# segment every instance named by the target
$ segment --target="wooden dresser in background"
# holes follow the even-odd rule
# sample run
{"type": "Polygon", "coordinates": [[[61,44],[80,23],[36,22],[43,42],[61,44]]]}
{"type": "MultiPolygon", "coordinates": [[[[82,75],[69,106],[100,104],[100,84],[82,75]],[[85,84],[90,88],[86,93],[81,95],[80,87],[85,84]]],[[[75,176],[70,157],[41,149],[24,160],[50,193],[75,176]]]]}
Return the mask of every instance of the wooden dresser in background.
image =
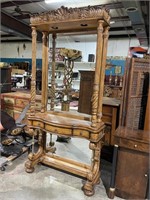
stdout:
{"type": "Polygon", "coordinates": [[[12,71],[11,67],[7,66],[8,67],[0,67],[0,92],[2,93],[11,92],[11,71],[12,71]]]}
{"type": "MultiPolygon", "coordinates": [[[[0,95],[1,99],[1,108],[4,110],[15,119],[17,119],[22,111],[25,107],[28,103],[29,105],[31,95],[29,93],[25,92],[10,92],[8,93],[4,93],[0,95]]],[[[40,95],[36,95],[36,109],[39,110],[40,110],[41,101],[41,97],[40,95]]]]}

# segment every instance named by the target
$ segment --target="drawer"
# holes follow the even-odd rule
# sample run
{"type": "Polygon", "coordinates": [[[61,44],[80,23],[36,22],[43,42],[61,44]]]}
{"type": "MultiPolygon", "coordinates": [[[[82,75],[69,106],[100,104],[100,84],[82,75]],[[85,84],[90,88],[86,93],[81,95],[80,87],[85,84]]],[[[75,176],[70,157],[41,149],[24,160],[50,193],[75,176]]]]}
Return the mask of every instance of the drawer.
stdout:
{"type": "Polygon", "coordinates": [[[24,108],[28,103],[29,105],[29,100],[21,99],[16,99],[16,106],[17,106],[24,108]]]}
{"type": "Polygon", "coordinates": [[[114,137],[114,144],[117,144],[118,146],[134,150],[144,152],[149,153],[149,144],[147,143],[143,143],[136,141],[130,140],[123,138],[114,137]]]}
{"type": "Polygon", "coordinates": [[[60,135],[66,135],[71,136],[72,134],[72,130],[71,129],[63,128],[56,127],[49,125],[45,125],[45,129],[50,132],[60,135]]]}
{"type": "Polygon", "coordinates": [[[104,115],[102,117],[102,121],[106,124],[111,125],[112,121],[112,116],[108,116],[104,115]]]}
{"type": "Polygon", "coordinates": [[[42,122],[37,121],[33,121],[33,126],[37,127],[44,128],[44,123],[42,122]]]}
{"type": "Polygon", "coordinates": [[[41,103],[39,102],[40,103],[36,102],[35,104],[36,108],[36,110],[41,110],[41,103]]]}
{"type": "Polygon", "coordinates": [[[102,107],[102,111],[103,115],[105,114],[109,114],[107,113],[112,114],[112,107],[111,106],[107,106],[103,105],[102,107]]]}
{"type": "Polygon", "coordinates": [[[73,132],[73,136],[76,136],[85,138],[89,139],[89,132],[84,130],[80,131],[82,130],[78,130],[74,129],[73,132]]]}
{"type": "Polygon", "coordinates": [[[14,105],[15,102],[13,98],[10,98],[4,97],[4,104],[7,105],[14,105]]]}

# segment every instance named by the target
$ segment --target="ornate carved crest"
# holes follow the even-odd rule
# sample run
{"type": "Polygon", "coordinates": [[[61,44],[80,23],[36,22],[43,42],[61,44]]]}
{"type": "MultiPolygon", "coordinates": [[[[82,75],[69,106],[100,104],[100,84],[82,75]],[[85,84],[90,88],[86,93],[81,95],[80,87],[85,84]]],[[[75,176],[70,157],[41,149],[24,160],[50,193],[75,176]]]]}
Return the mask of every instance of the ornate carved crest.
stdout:
{"type": "Polygon", "coordinates": [[[44,21],[49,23],[52,22],[67,21],[83,19],[92,19],[96,18],[100,19],[102,18],[109,22],[110,18],[109,14],[109,10],[104,7],[96,6],[92,6],[77,8],[70,8],[62,6],[62,7],[56,10],[53,10],[48,12],[44,12],[40,14],[36,14],[32,16],[31,16],[30,20],[31,24],[37,24],[44,21]]]}

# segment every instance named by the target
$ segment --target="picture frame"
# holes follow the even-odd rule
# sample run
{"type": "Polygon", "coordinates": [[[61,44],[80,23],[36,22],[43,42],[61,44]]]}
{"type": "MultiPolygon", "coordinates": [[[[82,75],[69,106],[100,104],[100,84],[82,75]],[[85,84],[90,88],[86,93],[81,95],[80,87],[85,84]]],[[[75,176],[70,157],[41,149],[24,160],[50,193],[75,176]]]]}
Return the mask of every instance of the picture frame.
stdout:
{"type": "Polygon", "coordinates": [[[115,66],[115,74],[121,74],[122,70],[122,67],[120,66],[115,66]]]}

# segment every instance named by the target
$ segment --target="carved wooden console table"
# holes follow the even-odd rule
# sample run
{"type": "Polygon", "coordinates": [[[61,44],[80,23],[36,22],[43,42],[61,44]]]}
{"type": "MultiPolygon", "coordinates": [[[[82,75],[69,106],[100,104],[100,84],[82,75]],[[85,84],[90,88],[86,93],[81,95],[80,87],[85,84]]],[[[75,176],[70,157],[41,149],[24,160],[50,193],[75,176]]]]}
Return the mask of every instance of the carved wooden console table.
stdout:
{"type": "Polygon", "coordinates": [[[32,135],[38,137],[39,144],[39,148],[37,152],[32,151],[29,155],[28,160],[25,165],[27,172],[33,172],[35,165],[40,162],[59,169],[67,171],[85,178],[87,179],[82,188],[85,194],[90,196],[94,194],[94,188],[95,184],[99,183],[100,173],[100,160],[101,144],[104,133],[104,124],[101,119],[102,115],[102,102],[104,83],[104,75],[106,63],[107,43],[108,39],[109,23],[110,20],[109,11],[104,8],[97,6],[89,7],[75,8],[70,8],[62,7],[54,11],[38,14],[31,17],[32,39],[32,70],[31,93],[31,101],[30,114],[28,118],[28,127],[32,135]],[[95,77],[93,86],[92,105],[92,114],[90,115],[79,113],[78,112],[74,113],[65,111],[54,111],[55,87],[55,58],[56,34],[65,33],[69,33],[69,32],[97,34],[96,64],[95,69],[95,77]],[[93,154],[90,165],[89,165],[65,158],[60,157],[54,154],[54,147],[46,147],[46,133],[55,134],[61,136],[77,137],[89,140],[89,148],[92,150],[93,154]],[[36,80],[36,43],[37,31],[41,31],[43,35],[42,40],[43,40],[42,49],[42,89],[41,112],[36,112],[35,105],[35,100],[36,92],[35,88],[36,80]],[[51,91],[52,96],[51,101],[51,106],[50,110],[47,110],[48,84],[48,40],[49,34],[52,34],[52,45],[53,49],[52,54],[52,68],[51,91]]]}

